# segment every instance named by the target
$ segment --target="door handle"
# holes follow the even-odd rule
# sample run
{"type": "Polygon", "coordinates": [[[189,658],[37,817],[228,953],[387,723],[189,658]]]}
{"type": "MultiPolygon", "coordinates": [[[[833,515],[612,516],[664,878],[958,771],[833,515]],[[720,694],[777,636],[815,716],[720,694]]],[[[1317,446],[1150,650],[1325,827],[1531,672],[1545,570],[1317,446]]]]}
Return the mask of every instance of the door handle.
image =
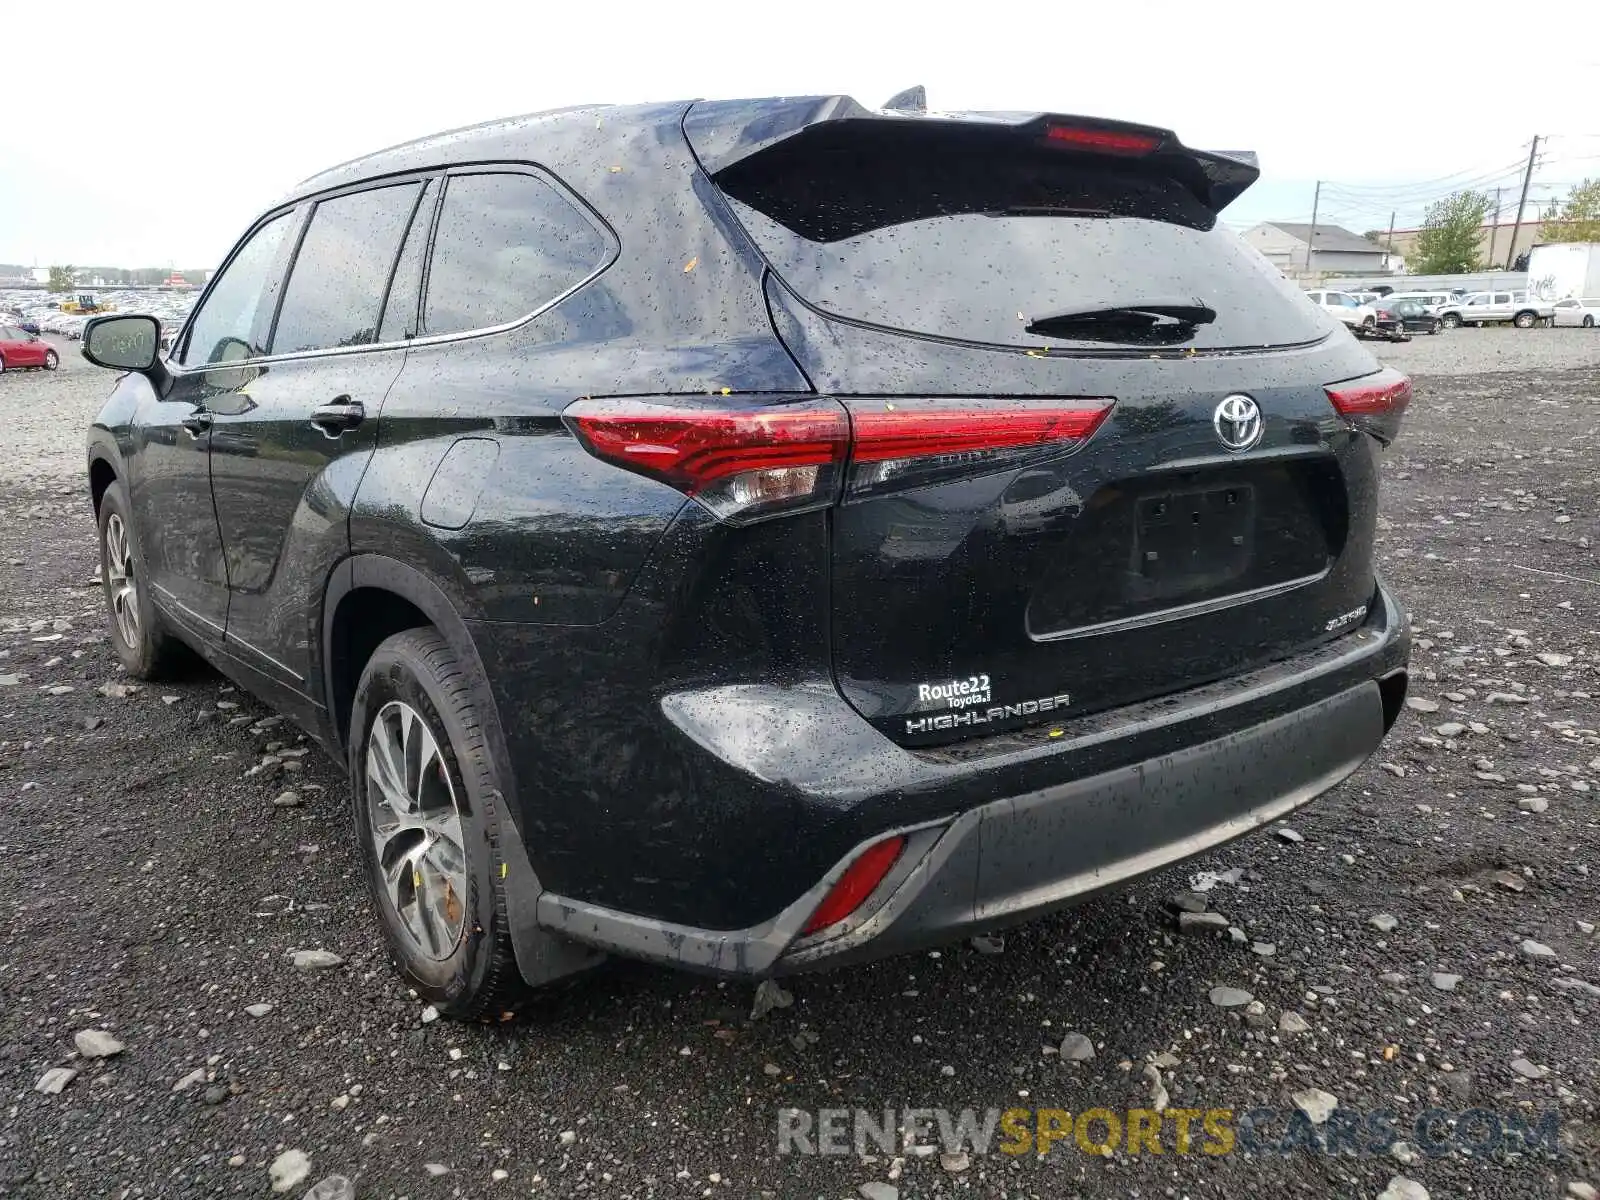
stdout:
{"type": "Polygon", "coordinates": [[[200,410],[182,419],[181,424],[192,436],[197,438],[211,429],[214,418],[212,412],[200,410]]]}
{"type": "Polygon", "coordinates": [[[348,396],[340,396],[330,403],[314,408],[310,419],[312,423],[322,429],[325,435],[335,438],[357,427],[365,418],[364,406],[359,402],[351,400],[348,396]]]}

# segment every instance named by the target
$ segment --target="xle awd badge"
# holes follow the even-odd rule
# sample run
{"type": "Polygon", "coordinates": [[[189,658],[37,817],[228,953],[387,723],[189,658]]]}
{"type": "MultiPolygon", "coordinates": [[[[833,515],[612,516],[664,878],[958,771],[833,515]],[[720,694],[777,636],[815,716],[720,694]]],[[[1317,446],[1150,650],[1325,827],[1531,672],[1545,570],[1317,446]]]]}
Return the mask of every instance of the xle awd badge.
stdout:
{"type": "Polygon", "coordinates": [[[1252,448],[1260,439],[1264,430],[1264,424],[1259,406],[1250,396],[1242,394],[1234,394],[1226,397],[1220,402],[1214,412],[1213,421],[1214,430],[1223,446],[1232,451],[1242,451],[1252,448]]]}

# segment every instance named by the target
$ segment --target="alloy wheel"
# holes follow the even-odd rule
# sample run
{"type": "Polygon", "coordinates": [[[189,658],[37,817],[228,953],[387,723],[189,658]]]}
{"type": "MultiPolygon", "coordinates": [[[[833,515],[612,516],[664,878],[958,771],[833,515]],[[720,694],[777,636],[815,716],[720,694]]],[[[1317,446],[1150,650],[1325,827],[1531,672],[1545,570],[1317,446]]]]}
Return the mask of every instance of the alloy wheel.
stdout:
{"type": "Polygon", "coordinates": [[[366,797],[372,845],[381,885],[400,920],[400,928],[418,954],[435,961],[449,957],[463,936],[467,912],[467,858],[455,789],[437,738],[425,718],[407,703],[392,699],[377,712],[368,740],[366,758],[366,797]]]}
{"type": "Polygon", "coordinates": [[[57,369],[59,364],[58,356],[52,351],[48,351],[44,361],[44,370],[53,371],[57,369]]]}
{"type": "Polygon", "coordinates": [[[137,584],[129,537],[121,515],[113,511],[108,517],[105,530],[106,566],[106,586],[119,638],[131,649],[139,646],[140,625],[137,584]]]}

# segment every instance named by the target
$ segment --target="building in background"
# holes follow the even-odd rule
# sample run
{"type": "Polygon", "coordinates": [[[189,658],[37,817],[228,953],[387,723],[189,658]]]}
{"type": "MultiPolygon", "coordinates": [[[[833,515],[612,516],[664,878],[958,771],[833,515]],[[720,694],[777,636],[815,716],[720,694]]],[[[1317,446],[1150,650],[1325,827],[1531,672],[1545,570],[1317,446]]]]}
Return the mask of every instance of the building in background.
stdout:
{"type": "Polygon", "coordinates": [[[1313,278],[1333,273],[1356,275],[1383,273],[1391,270],[1390,254],[1384,247],[1336,225],[1311,224],[1286,222],[1263,222],[1245,231],[1242,238],[1288,276],[1313,278]]]}
{"type": "MultiPolygon", "coordinates": [[[[1542,222],[1525,218],[1519,227],[1512,221],[1482,224],[1479,231],[1479,258],[1487,267],[1508,268],[1521,255],[1530,251],[1536,244],[1562,241],[1562,227],[1568,222],[1556,221],[1542,222]],[[1511,242],[1514,228],[1516,233],[1514,247],[1511,242]]],[[[1399,256],[1412,256],[1422,229],[1396,229],[1393,234],[1393,251],[1399,256]]]]}

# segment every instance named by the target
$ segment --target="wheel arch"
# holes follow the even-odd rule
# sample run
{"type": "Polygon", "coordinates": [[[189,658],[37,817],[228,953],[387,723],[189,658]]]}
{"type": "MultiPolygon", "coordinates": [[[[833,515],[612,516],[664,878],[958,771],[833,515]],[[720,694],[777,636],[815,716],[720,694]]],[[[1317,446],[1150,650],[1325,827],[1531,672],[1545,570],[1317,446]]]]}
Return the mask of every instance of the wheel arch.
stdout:
{"type": "Polygon", "coordinates": [[[107,457],[102,454],[96,453],[91,455],[89,466],[89,478],[93,511],[98,516],[103,498],[106,492],[119,477],[119,473],[107,457]]]}
{"type": "MultiPolygon", "coordinates": [[[[362,669],[378,643],[394,633],[424,625],[432,626],[445,638],[454,653],[472,670],[476,690],[487,681],[482,662],[465,622],[443,589],[416,567],[382,555],[362,554],[343,560],[331,575],[324,593],[321,665],[330,721],[339,753],[348,752],[350,708],[362,669]]],[[[474,702],[493,705],[486,686],[474,702]]]]}
{"type": "Polygon", "coordinates": [[[114,436],[102,426],[96,425],[90,428],[87,443],[87,470],[94,513],[98,516],[102,498],[113,482],[121,478],[126,486],[126,472],[114,436]]]}
{"type": "Polygon", "coordinates": [[[330,577],[324,596],[322,631],[322,667],[332,747],[348,767],[350,752],[350,709],[362,669],[370,655],[385,638],[402,629],[428,625],[440,633],[467,671],[472,700],[482,715],[485,743],[497,766],[502,793],[494,807],[493,824],[505,871],[505,895],[512,941],[520,974],[533,987],[592,966],[604,956],[588,947],[559,938],[539,926],[537,908],[542,888],[529,856],[518,809],[516,783],[503,729],[484,665],[464,618],[439,584],[412,565],[378,554],[361,554],[342,561],[330,577]]]}

